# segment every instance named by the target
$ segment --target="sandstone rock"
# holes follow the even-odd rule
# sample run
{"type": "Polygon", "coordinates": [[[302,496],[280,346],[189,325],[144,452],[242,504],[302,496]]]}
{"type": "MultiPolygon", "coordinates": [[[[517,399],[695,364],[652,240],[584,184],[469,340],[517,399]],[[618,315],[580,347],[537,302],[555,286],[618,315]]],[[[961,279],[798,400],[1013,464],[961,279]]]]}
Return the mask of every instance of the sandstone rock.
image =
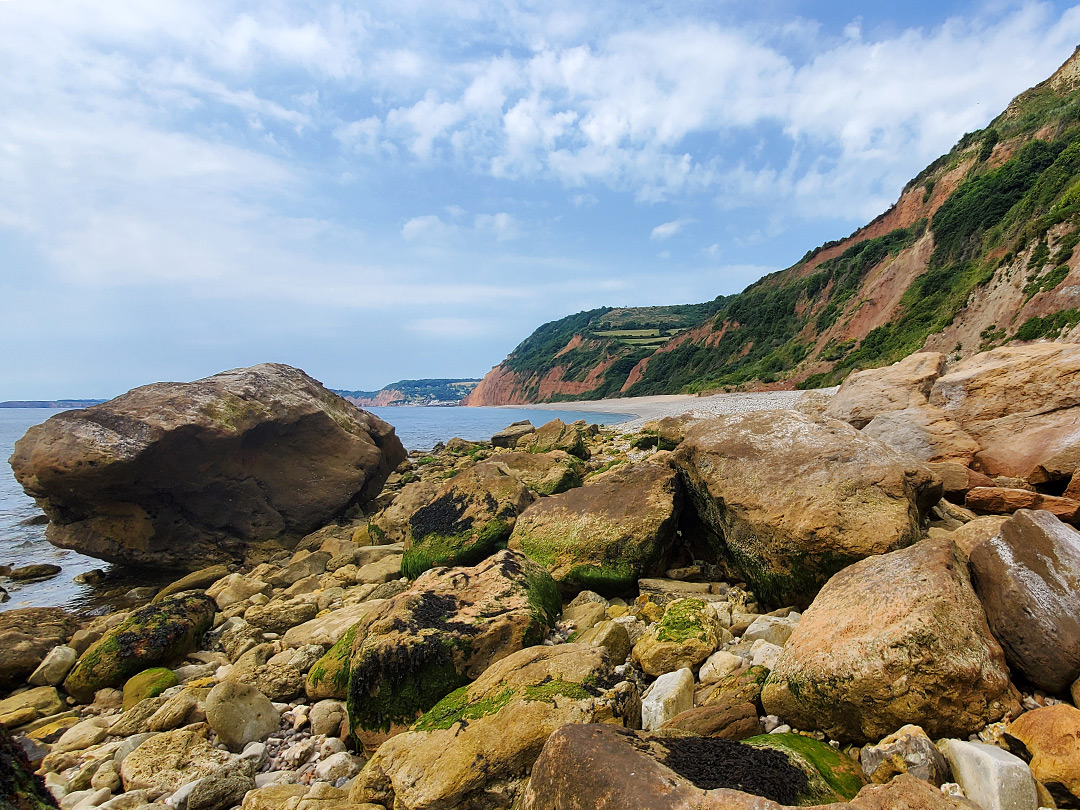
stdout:
{"type": "Polygon", "coordinates": [[[229,574],[228,568],[223,564],[217,564],[193,572],[168,585],[157,593],[151,601],[158,602],[167,597],[190,590],[204,590],[229,574]]]}
{"type": "Polygon", "coordinates": [[[110,727],[109,732],[111,736],[126,737],[142,734],[148,732],[148,723],[150,718],[168,701],[168,697],[158,696],[153,698],[148,698],[125,711],[110,727]]]}
{"type": "Polygon", "coordinates": [[[1010,514],[1022,509],[1036,509],[1050,512],[1063,521],[1074,523],[1080,522],[1080,502],[1069,498],[1049,496],[1028,490],[997,487],[979,487],[971,490],[966,495],[965,504],[968,508],[978,513],[1010,514]]]}
{"type": "Polygon", "coordinates": [[[43,686],[20,692],[0,701],[0,724],[9,727],[19,726],[42,717],[48,717],[63,711],[66,706],[55,687],[43,686]]]}
{"type": "Polygon", "coordinates": [[[492,464],[482,463],[468,469],[448,481],[435,492],[433,500],[417,509],[409,518],[405,549],[401,566],[402,574],[412,579],[435,565],[473,565],[493,553],[510,535],[517,517],[534,499],[522,483],[492,464]]]}
{"type": "Polygon", "coordinates": [[[695,736],[714,737],[736,740],[742,740],[760,734],[761,730],[757,712],[753,704],[745,701],[728,701],[720,703],[689,709],[666,721],[661,728],[679,730],[695,736]]]}
{"type": "Polygon", "coordinates": [[[347,719],[347,712],[345,703],[339,700],[324,699],[319,701],[312,706],[308,716],[313,734],[320,734],[332,737],[338,736],[343,724],[347,719]]]}
{"type": "Polygon", "coordinates": [[[559,450],[586,461],[591,456],[584,442],[586,427],[584,420],[567,425],[558,419],[553,419],[540,427],[532,434],[527,446],[528,451],[534,453],[546,453],[552,451],[559,450]]]}
{"type": "Polygon", "coordinates": [[[607,649],[612,661],[617,664],[625,662],[630,654],[632,649],[628,632],[624,626],[613,621],[609,620],[601,622],[577,636],[575,640],[580,643],[592,646],[600,646],[607,649]]]}
{"type": "MultiPolygon", "coordinates": [[[[311,668],[306,677],[304,686],[305,692],[309,699],[316,701],[327,699],[345,700],[348,696],[348,688],[352,651],[358,633],[365,632],[363,621],[357,621],[343,633],[339,639],[311,668]]],[[[365,611],[364,616],[375,615],[369,611],[365,611]]],[[[380,600],[380,609],[385,604],[385,600],[380,600]]]]}
{"type": "Polygon", "coordinates": [[[715,683],[746,666],[742,658],[727,651],[721,650],[711,654],[702,665],[698,675],[701,684],[715,683]]]}
{"type": "Polygon", "coordinates": [[[970,734],[1018,709],[1000,646],[990,634],[982,608],[969,583],[966,565],[949,541],[925,540],[907,549],[867,559],[846,568],[831,579],[805,613],[772,670],[762,694],[763,707],[799,728],[819,729],[835,739],[860,742],[875,741],[909,722],[922,726],[930,735],[970,734]]]}
{"type": "Polygon", "coordinates": [[[395,544],[403,543],[409,538],[409,520],[416,511],[432,502],[440,488],[440,482],[428,479],[409,484],[403,487],[391,504],[372,517],[368,526],[369,533],[378,543],[395,544]]]}
{"type": "Polygon", "coordinates": [[[103,405],[63,412],[34,427],[17,443],[11,461],[16,478],[51,518],[46,537],[55,544],[115,562],[192,569],[238,557],[246,545],[289,535],[298,539],[327,522],[351,504],[377,496],[387,476],[407,455],[390,425],[340,399],[299,370],[278,364],[229,371],[191,383],[158,383],[138,388],[103,405]]]}
{"type": "Polygon", "coordinates": [[[322,761],[316,766],[314,774],[316,779],[324,781],[333,782],[339,779],[351,779],[360,772],[364,764],[364,760],[343,751],[332,755],[322,761]]]}
{"type": "Polygon", "coordinates": [[[262,740],[279,729],[280,715],[269,699],[253,686],[243,683],[225,681],[218,684],[210,691],[205,704],[206,720],[231,751],[240,751],[250,742],[262,740]]]}
{"type": "Polygon", "coordinates": [[[694,677],[690,669],[685,668],[661,674],[642,696],[642,727],[646,730],[658,729],[671,719],[693,707],[693,697],[694,677]]]}
{"type": "Polygon", "coordinates": [[[890,366],[855,372],[849,375],[829,404],[824,413],[827,418],[848,422],[858,428],[863,428],[880,414],[901,411],[913,406],[926,404],[934,384],[945,368],[945,356],[936,352],[915,353],[890,366]]]}
{"type": "Polygon", "coordinates": [[[990,628],[1004,649],[1007,659],[1036,685],[1052,693],[1063,692],[1080,674],[1080,534],[1046,512],[1021,510],[1004,523],[996,536],[973,549],[970,556],[973,583],[984,608],[990,628]]]}
{"type": "Polygon", "coordinates": [[[564,590],[573,591],[588,588],[609,594],[627,592],[638,579],[658,565],[674,540],[682,498],[677,473],[669,462],[651,461],[620,467],[579,488],[538,500],[519,517],[509,544],[544,565],[564,590]]]}
{"type": "Polygon", "coordinates": [[[709,604],[697,599],[684,599],[669,603],[662,619],[657,623],[633,646],[633,658],[648,675],[657,676],[683,668],[697,669],[716,649],[722,639],[723,628],[719,626],[715,613],[709,604]]]}
{"type": "Polygon", "coordinates": [[[906,773],[938,786],[947,781],[949,776],[948,766],[942,754],[929,738],[921,727],[909,724],[902,727],[876,744],[863,747],[860,756],[863,772],[874,784],[885,784],[901,773],[906,773]]]}
{"type": "Polygon", "coordinates": [[[579,631],[585,631],[607,618],[607,608],[604,604],[593,602],[588,602],[574,607],[566,607],[563,611],[561,621],[566,625],[574,628],[579,631]]]}
{"type": "Polygon", "coordinates": [[[862,429],[864,434],[875,437],[897,452],[909,455],[924,462],[956,462],[966,466],[970,464],[980,449],[978,443],[966,433],[940,409],[925,404],[878,415],[862,429]]]}
{"type": "Polygon", "coordinates": [[[244,654],[237,660],[227,678],[232,681],[251,684],[270,699],[276,701],[287,701],[293,699],[303,690],[304,678],[299,669],[290,663],[270,660],[275,657],[275,647],[269,643],[256,646],[244,654]]]}
{"type": "Polygon", "coordinates": [[[830,575],[859,559],[908,546],[921,535],[921,518],[940,498],[940,485],[926,467],[839,422],[818,423],[794,411],[774,411],[707,420],[691,427],[674,457],[682,470],[698,515],[723,540],[723,548],[764,603],[805,606],[830,575]]]}
{"type": "Polygon", "coordinates": [[[308,644],[317,644],[325,646],[331,646],[337,643],[350,627],[354,626],[366,616],[384,605],[386,600],[370,599],[358,604],[340,608],[291,628],[285,632],[283,639],[288,646],[296,647],[308,644]]]}
{"type": "Polygon", "coordinates": [[[796,804],[801,806],[816,804],[825,805],[835,802],[854,799],[866,782],[856,761],[826,744],[812,738],[792,733],[781,733],[777,730],[772,733],[749,738],[744,741],[747,745],[781,753],[791,765],[802,771],[806,777],[806,787],[798,792],[796,804]]]}
{"type": "Polygon", "coordinates": [[[231,755],[214,747],[206,738],[191,730],[181,729],[155,735],[144,742],[124,759],[120,769],[125,791],[144,789],[153,797],[174,791],[182,785],[212,774],[232,759],[231,755]]]}
{"type": "Polygon", "coordinates": [[[997,535],[1002,525],[1009,517],[993,515],[979,517],[955,530],[949,534],[949,538],[957,547],[965,557],[970,557],[971,552],[978,546],[997,535]]]}
{"type": "Polygon", "coordinates": [[[58,645],[65,643],[78,626],[74,618],[61,608],[17,608],[0,613],[0,647],[3,651],[0,661],[0,689],[10,688],[34,672],[51,650],[58,645]]]}
{"type": "Polygon", "coordinates": [[[761,699],[761,691],[770,672],[761,666],[751,666],[744,670],[736,670],[703,690],[704,694],[699,704],[704,705],[714,705],[732,700],[749,702],[755,705],[757,709],[762,710],[761,699]]]}
{"type": "Polygon", "coordinates": [[[31,564],[11,569],[7,575],[11,580],[18,582],[22,581],[39,580],[53,577],[59,574],[62,570],[61,566],[50,564],[31,564]]]}
{"type": "Polygon", "coordinates": [[[158,696],[167,689],[177,685],[179,681],[178,677],[172,670],[161,667],[156,667],[144,670],[128,679],[123,686],[122,709],[127,710],[147,698],[158,696]]]}
{"type": "Polygon", "coordinates": [[[354,735],[368,746],[383,734],[403,728],[453,689],[477,677],[494,662],[524,647],[539,643],[556,619],[561,606],[555,583],[541,567],[514,551],[502,551],[472,568],[435,569],[419,577],[413,586],[361,621],[356,631],[350,662],[348,709],[354,735]]]}
{"type": "Polygon", "coordinates": [[[491,457],[486,462],[497,466],[507,474],[513,476],[532,491],[545,496],[560,493],[581,485],[583,469],[581,461],[565,452],[557,450],[546,453],[536,453],[518,452],[499,454],[491,457]]]}
{"type": "Polygon", "coordinates": [[[315,618],[318,612],[318,607],[314,603],[291,601],[273,601],[263,606],[253,605],[244,612],[244,620],[265,632],[283,634],[290,629],[315,618]]]}
{"type": "Polygon", "coordinates": [[[512,423],[507,427],[492,435],[491,440],[492,447],[514,448],[520,439],[535,432],[534,426],[527,420],[512,423]]]}
{"type": "Polygon", "coordinates": [[[950,767],[954,779],[961,787],[968,798],[984,810],[1035,810],[1039,806],[1035,781],[1028,766],[1017,757],[995,746],[952,739],[942,741],[941,747],[950,767]]]}
{"type": "Polygon", "coordinates": [[[65,681],[64,688],[79,700],[90,702],[95,691],[103,687],[117,686],[134,674],[156,664],[167,663],[193,650],[198,640],[211,624],[215,611],[214,601],[202,594],[187,594],[172,597],[134,611],[124,620],[110,630],[84,653],[65,681]]]}
{"type": "Polygon", "coordinates": [[[930,396],[930,403],[942,409],[979,443],[982,449],[977,456],[978,469],[988,474],[1027,477],[1039,467],[1080,438],[1080,347],[1068,344],[1041,343],[1025,346],[1003,347],[971,357],[937,380],[930,396]]]}
{"type": "Polygon", "coordinates": [[[269,595],[272,589],[270,584],[235,572],[226,576],[214,582],[206,591],[206,595],[213,599],[219,610],[224,610],[233,605],[244,602],[257,594],[269,595]]]}
{"type": "Polygon", "coordinates": [[[232,622],[231,626],[219,628],[220,633],[217,637],[217,643],[230,661],[236,661],[245,653],[257,646],[263,642],[263,631],[239,617],[234,617],[226,621],[226,625],[232,622]]]}
{"type": "Polygon", "coordinates": [[[65,731],[52,747],[51,753],[63,753],[71,751],[80,751],[101,742],[106,736],[108,723],[100,718],[91,718],[80,722],[65,731]]]}
{"type": "Polygon", "coordinates": [[[1024,713],[1008,727],[1003,736],[1011,751],[1028,762],[1034,777],[1047,788],[1059,806],[1076,806],[1080,801],[1080,711],[1064,702],[1024,713]]]}
{"type": "Polygon", "coordinates": [[[926,465],[936,476],[942,480],[944,497],[952,502],[963,503],[967,493],[976,487],[993,486],[993,480],[981,473],[977,472],[962,464],[955,462],[931,462],[926,465]]]}
{"type": "Polygon", "coordinates": [[[255,764],[249,760],[240,759],[229,763],[199,780],[188,796],[186,810],[225,810],[241,803],[247,792],[255,788],[254,777],[255,764]]]}
{"type": "Polygon", "coordinates": [[[170,694],[166,701],[154,713],[146,722],[146,726],[149,731],[156,732],[170,731],[192,723],[205,721],[205,714],[203,710],[203,704],[209,689],[198,687],[187,687],[174,694],[170,694]]]}
{"type": "Polygon", "coordinates": [[[442,807],[509,808],[548,736],[559,727],[570,724],[618,721],[615,704],[601,692],[615,681],[610,662],[603,649],[576,644],[523,649],[492,665],[477,681],[450,694],[417,721],[409,731],[386,742],[375,753],[353,785],[350,795],[351,802],[373,802],[400,810],[442,807]]]}
{"type": "Polygon", "coordinates": [[[798,624],[799,614],[794,616],[780,617],[766,615],[757,617],[744,632],[741,639],[743,642],[761,640],[780,647],[784,645],[798,624]]]}
{"type": "Polygon", "coordinates": [[[65,645],[60,645],[55,647],[47,654],[42,662],[28,678],[28,683],[35,686],[56,686],[62,682],[76,662],[78,655],[74,649],[65,645]]]}
{"type": "Polygon", "coordinates": [[[368,563],[359,568],[354,579],[358,583],[383,584],[398,579],[402,576],[402,567],[403,555],[390,555],[373,562],[368,563]]]}
{"type": "Polygon", "coordinates": [[[280,569],[266,577],[268,583],[276,587],[287,587],[307,577],[324,573],[326,569],[326,564],[332,557],[331,553],[320,551],[313,552],[305,551],[297,551],[290,562],[280,569]]]}

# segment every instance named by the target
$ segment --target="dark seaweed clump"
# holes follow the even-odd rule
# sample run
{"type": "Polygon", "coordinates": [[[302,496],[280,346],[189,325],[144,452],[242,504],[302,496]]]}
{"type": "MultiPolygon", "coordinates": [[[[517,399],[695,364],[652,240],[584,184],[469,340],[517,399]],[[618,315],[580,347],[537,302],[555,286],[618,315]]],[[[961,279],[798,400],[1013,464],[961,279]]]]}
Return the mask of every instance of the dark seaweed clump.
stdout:
{"type": "Polygon", "coordinates": [[[807,775],[792,764],[779,752],[757,748],[722,738],[688,737],[665,740],[661,743],[669,751],[663,763],[701,789],[708,790],[722,788],[738,790],[766,798],[784,805],[795,804],[798,796],[807,789],[807,775]]]}

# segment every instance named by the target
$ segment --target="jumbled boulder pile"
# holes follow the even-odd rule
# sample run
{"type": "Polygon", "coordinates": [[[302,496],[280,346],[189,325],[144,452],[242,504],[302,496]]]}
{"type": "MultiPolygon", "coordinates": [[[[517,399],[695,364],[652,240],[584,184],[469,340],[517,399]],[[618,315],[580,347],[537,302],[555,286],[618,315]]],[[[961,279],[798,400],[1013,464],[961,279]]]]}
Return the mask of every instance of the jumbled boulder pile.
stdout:
{"type": "Polygon", "coordinates": [[[1014,810],[1080,806],[1080,602],[1076,600],[1080,542],[1068,504],[1078,474],[1066,414],[1080,406],[1050,384],[1080,369],[1077,347],[1043,346],[994,351],[953,369],[929,353],[851,378],[822,412],[818,395],[803,407],[649,425],[634,434],[582,424],[515,425],[485,442],[454,440],[406,459],[384,454],[385,481],[297,539],[286,533],[258,551],[220,559],[172,584],[146,605],[90,619],[32,608],[0,613],[0,641],[19,651],[0,703],[0,756],[13,763],[11,778],[0,770],[0,791],[19,792],[21,807],[124,810],[511,810],[837,807],[1014,810]],[[1002,396],[1002,384],[1032,386],[1054,411],[1021,394],[1002,396]],[[1015,498],[987,499],[977,489],[1029,493],[1026,508],[1015,498]],[[1029,443],[1023,431],[1029,418],[1039,438],[1029,443]],[[1006,424],[1018,431],[1013,443],[1002,441],[1006,424]]]}

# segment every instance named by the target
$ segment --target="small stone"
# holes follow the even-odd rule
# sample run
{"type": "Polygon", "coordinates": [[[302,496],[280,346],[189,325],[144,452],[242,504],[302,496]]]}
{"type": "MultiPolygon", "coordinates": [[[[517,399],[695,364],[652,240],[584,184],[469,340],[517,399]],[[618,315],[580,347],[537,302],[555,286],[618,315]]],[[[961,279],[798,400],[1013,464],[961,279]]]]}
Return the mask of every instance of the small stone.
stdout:
{"type": "Polygon", "coordinates": [[[78,657],[78,653],[71,647],[64,645],[60,645],[53,648],[29,677],[28,682],[34,686],[56,686],[61,684],[74,665],[78,657]]]}
{"type": "Polygon", "coordinates": [[[12,569],[8,575],[13,581],[24,581],[54,577],[59,574],[62,570],[60,566],[52,564],[33,564],[12,569]]]}
{"type": "Polygon", "coordinates": [[[642,727],[646,730],[654,730],[659,728],[665,723],[679,714],[693,708],[693,696],[694,680],[692,671],[688,668],[684,668],[660,675],[642,696],[642,727]]]}
{"type": "Polygon", "coordinates": [[[750,650],[751,656],[751,666],[761,666],[769,669],[773,668],[777,659],[782,652],[783,648],[762,639],[757,639],[753,644],[750,650]]]}
{"type": "Polygon", "coordinates": [[[249,684],[226,680],[214,687],[206,698],[205,709],[207,720],[219,737],[231,750],[240,751],[250,742],[264,739],[277,730],[280,722],[280,715],[266,696],[249,684]]]}
{"type": "Polygon", "coordinates": [[[78,723],[67,730],[52,747],[52,751],[58,753],[83,750],[102,741],[107,734],[105,724],[99,718],[92,718],[78,723]]]}
{"type": "Polygon", "coordinates": [[[341,778],[351,778],[359,773],[364,763],[362,759],[354,757],[347,752],[343,751],[333,754],[318,764],[315,769],[315,778],[322,781],[333,782],[341,778]]]}
{"type": "Polygon", "coordinates": [[[908,724],[875,745],[869,745],[863,748],[859,756],[864,774],[875,784],[884,784],[900,773],[907,773],[939,786],[948,778],[948,766],[942,754],[920,726],[908,724]]]}
{"type": "Polygon", "coordinates": [[[320,700],[311,707],[308,716],[313,734],[331,736],[336,737],[339,733],[343,722],[347,717],[345,703],[340,700],[320,700]]]}
{"type": "Polygon", "coordinates": [[[721,650],[712,654],[704,663],[699,672],[698,678],[701,683],[714,683],[745,666],[745,659],[726,651],[721,650]]]}
{"type": "Polygon", "coordinates": [[[129,709],[146,698],[156,697],[166,690],[179,684],[179,679],[175,673],[167,668],[159,667],[144,670],[128,679],[123,685],[123,710],[129,709]]]}

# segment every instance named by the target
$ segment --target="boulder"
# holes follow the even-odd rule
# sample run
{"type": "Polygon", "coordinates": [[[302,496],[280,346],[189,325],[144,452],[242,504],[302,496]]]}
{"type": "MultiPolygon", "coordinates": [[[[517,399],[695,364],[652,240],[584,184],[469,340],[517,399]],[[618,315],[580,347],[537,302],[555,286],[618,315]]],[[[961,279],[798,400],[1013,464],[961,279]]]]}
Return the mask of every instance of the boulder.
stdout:
{"type": "Polygon", "coordinates": [[[1036,685],[1052,693],[1064,692],[1080,675],[1080,534],[1047,512],[1020,510],[1002,525],[998,534],[974,548],[970,555],[973,584],[985,611],[990,628],[1004,649],[1008,661],[1036,685]]]}
{"type": "Polygon", "coordinates": [[[841,571],[829,581],[806,612],[776,662],[761,694],[765,712],[778,715],[797,728],[819,729],[835,739],[861,743],[878,740],[907,723],[918,724],[933,736],[970,735],[1018,708],[1001,648],[990,633],[983,611],[969,581],[966,564],[949,540],[926,540],[906,549],[866,559],[841,571]]]}
{"type": "Polygon", "coordinates": [[[391,426],[343,400],[297,369],[278,364],[266,364],[230,371],[191,383],[158,383],[138,388],[102,405],[60,413],[30,430],[17,442],[10,461],[17,479],[50,518],[46,537],[56,545],[115,562],[190,570],[240,557],[247,545],[284,537],[298,539],[321,526],[353,504],[375,498],[389,474],[407,455],[391,426]]]}
{"type": "Polygon", "coordinates": [[[580,460],[563,451],[556,450],[546,453],[511,452],[492,456],[487,461],[518,480],[532,491],[544,496],[557,494],[581,485],[583,469],[580,460]]]}
{"type": "Polygon", "coordinates": [[[318,611],[318,606],[310,602],[288,601],[279,601],[275,600],[265,605],[253,605],[244,612],[245,621],[265,632],[283,634],[290,629],[316,618],[318,611]]]}
{"type": "Polygon", "coordinates": [[[976,487],[993,486],[993,480],[987,476],[957,462],[928,462],[927,467],[942,480],[944,497],[955,503],[963,503],[968,492],[976,487]]]}
{"type": "Polygon", "coordinates": [[[350,802],[370,802],[403,810],[443,807],[509,808],[549,735],[567,724],[619,722],[617,700],[608,692],[617,680],[604,649],[575,644],[540,646],[521,650],[492,665],[477,681],[448,695],[420,718],[409,731],[382,744],[350,789],[350,802]]]}
{"type": "Polygon", "coordinates": [[[125,757],[121,765],[121,775],[125,791],[145,789],[152,798],[173,792],[182,785],[210,775],[232,760],[232,755],[213,746],[205,737],[191,729],[181,729],[153,735],[125,757]]]}
{"type": "Polygon", "coordinates": [[[689,598],[669,603],[660,621],[651,626],[647,633],[633,646],[633,658],[646,673],[654,677],[683,668],[695,670],[717,649],[724,632],[711,605],[700,600],[689,598]]]}
{"type": "Polygon", "coordinates": [[[968,358],[936,381],[930,395],[929,403],[943,410],[980,444],[981,449],[976,458],[977,469],[991,476],[1001,475],[1026,478],[1067,448],[1080,439],[1080,345],[1040,343],[1023,346],[1006,346],[968,358]]]}
{"type": "Polygon", "coordinates": [[[223,578],[229,575],[229,569],[223,564],[217,564],[192,572],[168,585],[159,591],[151,601],[158,602],[167,597],[190,590],[204,590],[223,578]]]}
{"type": "Polygon", "coordinates": [[[864,774],[875,784],[885,784],[901,773],[907,773],[938,786],[948,780],[949,770],[943,755],[920,726],[908,724],[875,744],[864,747],[859,755],[864,774]]]}
{"type": "Polygon", "coordinates": [[[825,805],[854,798],[866,783],[858,763],[849,757],[825,743],[809,737],[788,732],[767,734],[748,738],[743,743],[753,747],[777,752],[783,755],[791,765],[803,772],[806,777],[806,786],[798,793],[796,805],[825,805]]]}
{"type": "Polygon", "coordinates": [[[10,688],[34,672],[53,648],[66,642],[78,628],[78,622],[63,609],[54,607],[41,608],[17,608],[0,613],[0,647],[3,651],[0,661],[0,690],[10,688]]]}
{"type": "Polygon", "coordinates": [[[9,727],[16,727],[43,717],[48,717],[63,711],[67,707],[57,689],[51,686],[41,686],[16,693],[0,701],[0,724],[9,727]]]}
{"type": "Polygon", "coordinates": [[[761,733],[760,721],[755,707],[751,702],[732,700],[710,705],[697,707],[684,711],[665,722],[661,728],[668,730],[678,730],[693,736],[714,737],[737,740],[741,740],[758,735],[761,733]]]}
{"type": "Polygon", "coordinates": [[[649,731],[658,729],[670,720],[693,707],[694,676],[690,669],[684,668],[676,671],[670,671],[660,675],[642,695],[642,727],[649,731]]]}
{"type": "Polygon", "coordinates": [[[1003,523],[1010,519],[1006,516],[989,515],[979,517],[950,532],[949,538],[957,547],[965,557],[970,557],[971,552],[979,545],[997,535],[1003,523]]]}
{"type": "Polygon", "coordinates": [[[711,419],[689,427],[685,439],[674,454],[699,517],[722,541],[717,551],[726,555],[765,604],[806,606],[831,575],[860,559],[906,547],[921,537],[921,519],[941,497],[941,485],[926,466],[837,421],[817,422],[797,412],[780,410],[711,419]]]}
{"type": "Polygon", "coordinates": [[[491,440],[492,447],[513,448],[517,445],[519,440],[535,432],[534,426],[527,420],[512,423],[507,427],[492,435],[491,440]]]}
{"type": "Polygon", "coordinates": [[[255,763],[249,759],[239,759],[229,763],[197,781],[187,798],[186,810],[224,810],[241,804],[246,794],[255,787],[254,777],[255,763]]]}
{"type": "MultiPolygon", "coordinates": [[[[805,772],[790,763],[784,754],[725,739],[662,739],[601,725],[568,725],[551,735],[534,767],[520,810],[672,810],[679,807],[700,810],[778,810],[795,805],[801,787],[808,782],[805,772]]],[[[969,803],[946,796],[929,784],[903,774],[887,785],[864,787],[852,801],[829,804],[830,810],[972,810],[969,803]]]]}
{"type": "Polygon", "coordinates": [[[206,591],[206,595],[214,600],[219,610],[225,610],[233,605],[244,602],[256,595],[264,595],[269,596],[273,587],[268,583],[256,578],[237,573],[233,573],[223,577],[212,584],[206,591]]]}
{"type": "Polygon", "coordinates": [[[519,553],[503,550],[473,568],[434,569],[419,577],[410,589],[389,600],[382,608],[364,618],[355,629],[350,659],[348,706],[353,735],[370,748],[387,734],[399,732],[448,693],[479,676],[489,665],[525,647],[540,643],[556,619],[561,606],[557,588],[545,570],[519,553]]]}
{"type": "Polygon", "coordinates": [[[283,638],[285,644],[291,647],[297,647],[312,644],[331,646],[337,643],[348,630],[370,613],[383,605],[386,601],[377,599],[370,599],[360,603],[336,609],[293,627],[286,631],[283,638]]]}
{"type": "Polygon", "coordinates": [[[948,739],[941,742],[941,749],[950,767],[955,782],[959,784],[967,798],[984,810],[1037,810],[1039,804],[1036,783],[1028,766],[1019,758],[995,746],[982,743],[948,739]]]}
{"type": "Polygon", "coordinates": [[[136,610],[87,649],[64,682],[64,689],[83,702],[90,702],[98,689],[120,685],[133,675],[155,665],[168,663],[195,649],[198,641],[211,624],[216,610],[213,600],[201,594],[187,594],[172,597],[136,610]]]}
{"type": "Polygon", "coordinates": [[[545,566],[564,591],[576,591],[585,588],[609,594],[625,593],[631,589],[638,579],[660,566],[675,537],[682,497],[677,473],[669,462],[658,460],[620,467],[579,488],[538,500],[518,518],[509,545],[545,566]]]}
{"type": "Polygon", "coordinates": [[[443,482],[427,479],[405,485],[391,503],[371,518],[368,525],[368,534],[379,544],[395,544],[404,543],[409,536],[409,520],[418,510],[434,501],[443,482]]]}
{"type": "Polygon", "coordinates": [[[252,685],[273,701],[288,701],[293,699],[304,689],[304,676],[298,667],[292,664],[291,660],[283,660],[277,656],[274,644],[264,643],[254,647],[240,656],[227,676],[228,680],[252,685]]]}
{"type": "Polygon", "coordinates": [[[224,681],[210,689],[205,704],[206,720],[218,735],[219,740],[235,752],[241,751],[248,743],[263,740],[278,729],[280,715],[268,698],[250,684],[224,681]]]}
{"type": "Polygon", "coordinates": [[[620,664],[626,661],[632,650],[628,632],[624,626],[613,621],[602,621],[574,638],[577,642],[592,646],[601,646],[607,649],[613,662],[620,664]]]}
{"type": "Polygon", "coordinates": [[[968,492],[965,499],[965,506],[976,513],[1011,514],[1021,509],[1046,511],[1067,522],[1074,523],[1080,522],[1080,501],[1069,498],[1044,495],[1038,492],[1024,489],[1000,487],[977,487],[968,492]]]}
{"type": "Polygon", "coordinates": [[[894,450],[911,456],[924,462],[957,462],[967,467],[980,449],[979,445],[940,409],[925,404],[898,411],[880,414],[864,427],[862,432],[866,435],[875,437],[894,450]]]}
{"type": "Polygon", "coordinates": [[[744,670],[738,670],[722,677],[703,691],[704,695],[699,702],[702,705],[715,705],[734,700],[751,702],[757,709],[762,710],[761,699],[762,689],[770,671],[762,666],[750,666],[744,670]]]}
{"type": "Polygon", "coordinates": [[[567,425],[557,418],[546,423],[531,434],[526,445],[527,452],[536,453],[545,453],[557,450],[562,451],[583,460],[588,460],[590,453],[584,441],[587,429],[585,422],[581,420],[567,425]]]}
{"type": "Polygon", "coordinates": [[[527,488],[516,478],[507,474],[496,465],[481,462],[452,478],[436,491],[433,500],[417,509],[409,518],[404,554],[401,565],[402,574],[412,579],[434,566],[445,565],[473,565],[493,553],[510,535],[517,517],[534,500],[527,488]]]}
{"type": "Polygon", "coordinates": [[[1027,761],[1034,777],[1047,788],[1059,806],[1074,807],[1080,805],[1080,711],[1064,702],[1026,712],[1007,727],[1003,737],[1012,752],[1027,761]]]}
{"type": "Polygon", "coordinates": [[[33,686],[55,686],[61,684],[76,662],[79,654],[71,647],[64,645],[60,645],[55,647],[47,654],[42,662],[28,678],[28,683],[33,686]]]}
{"type": "Polygon", "coordinates": [[[847,422],[858,428],[863,428],[879,415],[899,411],[926,404],[934,384],[945,368],[945,356],[936,352],[914,353],[891,366],[855,372],[849,375],[823,412],[825,417],[847,422]]]}

